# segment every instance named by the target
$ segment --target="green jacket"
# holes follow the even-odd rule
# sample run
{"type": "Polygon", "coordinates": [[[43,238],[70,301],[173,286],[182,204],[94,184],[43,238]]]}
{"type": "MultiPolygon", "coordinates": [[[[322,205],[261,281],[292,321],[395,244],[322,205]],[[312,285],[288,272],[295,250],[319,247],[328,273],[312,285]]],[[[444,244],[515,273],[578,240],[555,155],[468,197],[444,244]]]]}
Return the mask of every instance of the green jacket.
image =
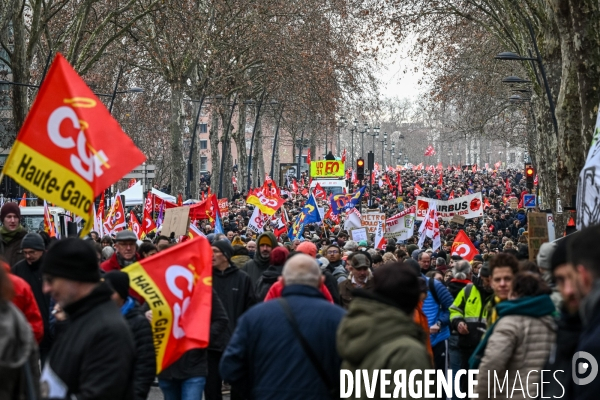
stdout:
{"type": "MultiPolygon", "coordinates": [[[[411,370],[418,369],[422,370],[432,368],[431,362],[425,346],[425,334],[409,315],[374,294],[364,291],[355,291],[355,297],[349,307],[348,312],[338,327],[337,336],[337,349],[342,359],[342,369],[350,369],[353,373],[357,369],[366,369],[372,378],[374,369],[406,370],[407,380],[411,370]]],[[[392,375],[392,383],[388,387],[387,393],[392,393],[394,388],[392,375]]],[[[366,394],[363,386],[361,392],[362,399],[366,399],[366,394]]],[[[379,385],[375,392],[378,396],[380,392],[379,385]]]]}

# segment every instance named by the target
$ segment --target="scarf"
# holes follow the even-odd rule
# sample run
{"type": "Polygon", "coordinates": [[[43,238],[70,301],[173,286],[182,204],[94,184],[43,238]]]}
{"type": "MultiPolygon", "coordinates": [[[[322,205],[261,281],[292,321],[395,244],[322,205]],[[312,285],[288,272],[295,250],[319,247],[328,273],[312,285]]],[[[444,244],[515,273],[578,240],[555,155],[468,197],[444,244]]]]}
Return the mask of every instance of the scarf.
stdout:
{"type": "Polygon", "coordinates": [[[504,316],[513,315],[518,315],[538,318],[554,314],[556,309],[549,295],[541,295],[539,296],[528,296],[513,300],[507,300],[496,305],[496,309],[498,314],[498,319],[486,332],[482,340],[469,360],[469,367],[472,369],[478,369],[480,363],[485,351],[489,339],[493,332],[494,328],[497,324],[504,316]]]}
{"type": "Polygon", "coordinates": [[[127,299],[125,302],[121,307],[121,314],[124,316],[135,306],[135,302],[133,298],[130,296],[129,295],[127,299]]]}
{"type": "Polygon", "coordinates": [[[3,242],[8,244],[9,243],[14,239],[17,234],[24,231],[25,230],[23,226],[19,225],[14,231],[9,231],[5,226],[1,226],[0,229],[0,233],[3,242]]]}

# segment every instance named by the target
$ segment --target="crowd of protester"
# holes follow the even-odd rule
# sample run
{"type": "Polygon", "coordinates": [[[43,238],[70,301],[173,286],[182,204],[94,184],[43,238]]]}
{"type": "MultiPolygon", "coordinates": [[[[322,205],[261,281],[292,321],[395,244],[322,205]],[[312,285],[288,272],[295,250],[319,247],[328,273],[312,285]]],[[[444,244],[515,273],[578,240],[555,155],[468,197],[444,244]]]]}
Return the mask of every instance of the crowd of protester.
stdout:
{"type": "MultiPolygon", "coordinates": [[[[462,226],[440,220],[442,247],[434,249],[430,239],[419,249],[417,235],[401,243],[390,238],[383,250],[373,248],[373,237],[357,243],[343,227],[343,221],[307,225],[302,237],[290,240],[286,233],[275,236],[271,225],[260,235],[247,227],[252,209],[240,200],[232,200],[222,222],[223,233],[216,233],[210,221],[197,221],[212,248],[213,292],[209,347],[190,350],[156,377],[152,327],[153,314],[138,294],[131,290],[125,267],[177,245],[175,239],[157,234],[140,241],[129,229],[102,238],[94,231],[85,239],[52,239],[43,233],[22,233],[19,207],[9,202],[0,209],[3,266],[0,270],[0,329],[7,334],[0,337],[0,398],[18,398],[32,392],[43,398],[145,399],[155,378],[166,400],[197,398],[221,399],[227,389],[232,399],[327,399],[340,397],[340,369],[408,371],[434,369],[447,373],[470,368],[479,369],[478,397],[593,399],[600,388],[600,379],[582,386],[571,377],[579,373],[572,358],[581,351],[599,359],[598,331],[600,327],[600,248],[594,243],[600,235],[600,227],[589,228],[543,245],[534,261],[530,261],[527,239],[527,214],[523,208],[509,208],[509,197],[520,199],[527,191],[520,171],[479,171],[467,170],[432,172],[406,170],[401,173],[402,191],[398,187],[397,171],[388,172],[392,187],[375,185],[365,197],[389,216],[415,204],[415,184],[423,190],[420,195],[443,200],[481,191],[486,205],[482,217],[470,219],[462,226]],[[452,242],[462,228],[479,251],[470,262],[451,252],[452,242]],[[489,370],[510,383],[497,397],[490,394],[489,370]],[[523,390],[514,391],[513,382],[520,381],[523,390]]],[[[292,222],[307,197],[288,193],[284,206],[292,222]]],[[[468,385],[466,377],[459,382],[465,393],[468,385]]],[[[444,397],[461,398],[454,393],[444,397]]]]}

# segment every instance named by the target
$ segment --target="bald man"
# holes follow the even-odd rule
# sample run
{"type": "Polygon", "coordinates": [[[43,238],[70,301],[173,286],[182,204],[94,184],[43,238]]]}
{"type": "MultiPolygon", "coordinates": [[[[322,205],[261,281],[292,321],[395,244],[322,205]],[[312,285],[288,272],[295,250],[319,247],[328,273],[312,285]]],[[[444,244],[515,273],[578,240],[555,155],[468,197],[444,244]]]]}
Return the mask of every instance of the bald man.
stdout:
{"type": "Polygon", "coordinates": [[[250,377],[250,382],[245,382],[252,393],[251,398],[297,398],[326,399],[330,398],[330,389],[339,389],[339,372],[341,361],[336,350],[336,330],[345,312],[341,307],[329,303],[318,289],[323,280],[323,276],[315,259],[305,254],[297,254],[288,259],[284,267],[282,275],[284,287],[281,298],[256,305],[245,313],[238,321],[237,327],[221,361],[220,369],[222,378],[236,387],[250,377]],[[307,356],[291,324],[296,324],[301,334],[309,344],[316,357],[327,373],[331,387],[327,386],[307,356]],[[250,373],[258,370],[263,371],[260,375],[250,373]],[[292,315],[293,321],[286,313],[286,309],[292,315]]]}

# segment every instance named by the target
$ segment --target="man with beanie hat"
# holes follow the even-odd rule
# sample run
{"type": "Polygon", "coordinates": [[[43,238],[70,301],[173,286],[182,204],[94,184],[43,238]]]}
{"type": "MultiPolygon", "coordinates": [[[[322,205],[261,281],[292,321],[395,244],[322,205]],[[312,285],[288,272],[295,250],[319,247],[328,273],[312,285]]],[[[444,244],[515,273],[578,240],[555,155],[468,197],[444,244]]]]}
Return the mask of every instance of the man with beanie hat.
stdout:
{"type": "Polygon", "coordinates": [[[24,258],[21,252],[21,242],[27,233],[26,229],[20,224],[21,215],[19,206],[14,202],[6,202],[0,210],[0,220],[2,224],[0,228],[0,254],[2,254],[11,267],[24,258]]]}
{"type": "Polygon", "coordinates": [[[27,282],[31,288],[42,317],[44,329],[44,336],[42,341],[39,346],[40,352],[40,357],[43,366],[52,344],[52,332],[50,328],[50,295],[43,293],[43,286],[41,266],[44,258],[45,244],[42,237],[38,234],[33,232],[25,235],[21,242],[21,247],[22,253],[25,259],[18,262],[12,266],[11,271],[14,275],[18,276],[27,282]]]}
{"type": "Polygon", "coordinates": [[[41,379],[42,398],[66,399],[109,399],[114,400],[129,399],[133,397],[133,369],[135,358],[134,342],[130,331],[118,308],[111,300],[113,291],[107,282],[101,282],[96,252],[91,242],[73,238],[68,238],[54,243],[47,252],[42,266],[44,294],[48,292],[68,317],[68,325],[54,343],[43,368],[41,379]]]}
{"type": "MultiPolygon", "coordinates": [[[[235,266],[230,262],[233,255],[233,248],[227,239],[215,240],[211,245],[213,254],[212,260],[213,264],[213,288],[224,306],[229,322],[229,333],[233,332],[240,316],[252,306],[256,303],[253,284],[248,274],[235,266]]],[[[222,380],[218,368],[222,351],[208,349],[208,375],[205,388],[206,400],[221,399],[221,384],[222,380]]]]}
{"type": "Polygon", "coordinates": [[[133,373],[134,400],[146,400],[156,374],[156,358],[154,349],[152,328],[150,323],[134,300],[129,294],[130,283],[128,274],[120,271],[110,271],[104,275],[104,279],[110,284],[114,291],[112,298],[116,305],[120,308],[121,312],[128,324],[133,337],[135,348],[135,363],[133,373]]]}
{"type": "Polygon", "coordinates": [[[253,260],[248,261],[242,269],[244,271],[250,276],[253,287],[254,286],[263,273],[270,265],[270,254],[273,249],[277,247],[277,240],[275,236],[272,232],[265,232],[258,236],[256,243],[257,248],[253,260]]]}

